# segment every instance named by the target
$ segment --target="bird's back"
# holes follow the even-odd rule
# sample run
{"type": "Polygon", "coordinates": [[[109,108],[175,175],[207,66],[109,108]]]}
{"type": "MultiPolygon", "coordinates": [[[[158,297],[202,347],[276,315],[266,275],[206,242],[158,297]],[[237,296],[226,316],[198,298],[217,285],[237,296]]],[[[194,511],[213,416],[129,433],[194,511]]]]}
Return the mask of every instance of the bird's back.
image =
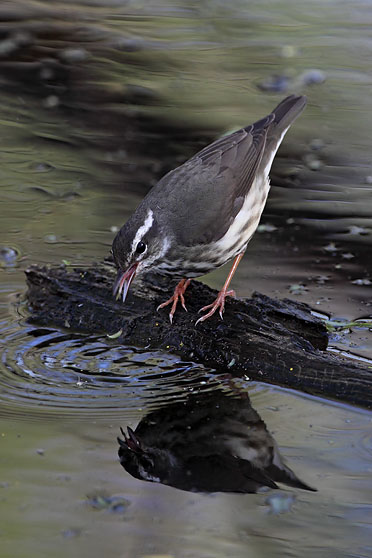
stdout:
{"type": "Polygon", "coordinates": [[[156,204],[160,213],[163,213],[169,224],[169,228],[183,246],[190,246],[210,244],[223,237],[230,227],[240,210],[255,180],[260,173],[266,178],[270,169],[272,161],[283,137],[288,128],[301,112],[306,104],[306,98],[293,96],[285,99],[266,117],[227,136],[222,137],[202,150],[185,163],[162,178],[149,195],[149,202],[156,204]]]}

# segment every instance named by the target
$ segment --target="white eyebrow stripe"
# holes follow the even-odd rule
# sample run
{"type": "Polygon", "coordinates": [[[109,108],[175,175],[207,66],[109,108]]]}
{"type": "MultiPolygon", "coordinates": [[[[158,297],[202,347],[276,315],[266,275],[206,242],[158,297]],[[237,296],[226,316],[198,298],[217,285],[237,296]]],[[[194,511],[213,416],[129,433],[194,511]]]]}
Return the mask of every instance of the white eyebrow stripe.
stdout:
{"type": "Polygon", "coordinates": [[[131,248],[132,250],[132,254],[135,252],[137,245],[142,239],[147,232],[148,232],[151,227],[153,223],[153,210],[149,209],[145,220],[143,225],[138,229],[136,234],[133,240],[131,248]]]}

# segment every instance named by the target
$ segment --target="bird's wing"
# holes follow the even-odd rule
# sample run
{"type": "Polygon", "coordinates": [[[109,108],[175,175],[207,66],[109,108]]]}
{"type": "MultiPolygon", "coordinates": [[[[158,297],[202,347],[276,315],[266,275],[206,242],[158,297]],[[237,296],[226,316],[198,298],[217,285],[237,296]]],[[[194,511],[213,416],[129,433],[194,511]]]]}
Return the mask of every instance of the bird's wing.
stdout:
{"type": "Polygon", "coordinates": [[[229,228],[240,209],[248,192],[251,187],[260,164],[265,148],[267,131],[275,115],[271,114],[265,118],[228,136],[223,137],[205,148],[185,163],[164,177],[150,194],[154,194],[159,208],[164,210],[169,225],[183,245],[207,244],[221,238],[229,228]]]}
{"type": "Polygon", "coordinates": [[[271,114],[263,119],[230,135],[221,138],[198,153],[193,159],[201,161],[202,165],[210,169],[214,175],[214,179],[221,180],[229,187],[229,191],[235,198],[247,195],[248,191],[251,186],[260,163],[265,148],[267,133],[270,125],[275,116],[271,114]]]}

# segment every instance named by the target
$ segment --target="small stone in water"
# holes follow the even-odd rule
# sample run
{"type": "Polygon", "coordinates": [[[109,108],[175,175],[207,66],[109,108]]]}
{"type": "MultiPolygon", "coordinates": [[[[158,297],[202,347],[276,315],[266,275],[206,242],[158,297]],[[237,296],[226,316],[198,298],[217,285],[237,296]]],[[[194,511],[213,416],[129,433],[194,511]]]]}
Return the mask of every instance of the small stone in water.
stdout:
{"type": "Polygon", "coordinates": [[[44,240],[47,243],[56,243],[57,241],[57,236],[53,234],[48,234],[50,235],[45,235],[44,240]]]}
{"type": "Polygon", "coordinates": [[[16,264],[18,256],[18,252],[13,248],[8,246],[3,246],[1,247],[0,248],[0,266],[2,265],[5,267],[12,267],[16,264]]]}
{"type": "Polygon", "coordinates": [[[299,78],[300,82],[301,80],[304,85],[312,85],[319,84],[323,83],[326,79],[326,75],[323,71],[316,69],[312,69],[305,71],[299,78]]]}

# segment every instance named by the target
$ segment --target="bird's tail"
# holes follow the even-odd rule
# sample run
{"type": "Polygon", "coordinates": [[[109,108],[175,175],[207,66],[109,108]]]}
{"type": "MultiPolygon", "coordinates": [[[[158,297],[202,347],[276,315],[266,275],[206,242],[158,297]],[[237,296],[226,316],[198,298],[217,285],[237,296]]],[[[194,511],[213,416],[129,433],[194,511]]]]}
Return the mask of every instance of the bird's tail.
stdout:
{"type": "Polygon", "coordinates": [[[304,96],[291,95],[287,97],[282,101],[279,104],[272,112],[274,118],[270,127],[272,132],[276,135],[281,135],[294,121],[301,113],[305,107],[308,99],[304,96]]]}

